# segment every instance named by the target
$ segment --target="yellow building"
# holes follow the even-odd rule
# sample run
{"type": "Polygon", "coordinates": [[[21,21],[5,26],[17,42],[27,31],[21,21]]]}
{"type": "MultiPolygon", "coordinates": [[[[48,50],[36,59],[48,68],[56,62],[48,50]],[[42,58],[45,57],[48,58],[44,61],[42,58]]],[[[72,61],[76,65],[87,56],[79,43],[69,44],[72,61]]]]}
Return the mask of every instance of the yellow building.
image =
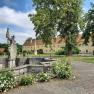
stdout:
{"type": "MultiPolygon", "coordinates": [[[[37,40],[30,38],[27,39],[23,45],[23,50],[26,51],[33,51],[37,50],[37,51],[41,49],[42,51],[43,49],[43,53],[46,53],[55,52],[62,48],[63,47],[65,47],[65,40],[59,37],[52,39],[52,45],[51,46],[47,46],[46,48],[45,44],[41,41],[43,40],[38,40],[37,38],[37,40]]],[[[77,39],[77,43],[79,50],[80,48],[80,53],[83,54],[94,54],[94,46],[92,46],[91,40],[88,44],[88,45],[83,44],[84,40],[82,38],[81,40],[81,35],[79,35],[79,37],[77,39]]]]}

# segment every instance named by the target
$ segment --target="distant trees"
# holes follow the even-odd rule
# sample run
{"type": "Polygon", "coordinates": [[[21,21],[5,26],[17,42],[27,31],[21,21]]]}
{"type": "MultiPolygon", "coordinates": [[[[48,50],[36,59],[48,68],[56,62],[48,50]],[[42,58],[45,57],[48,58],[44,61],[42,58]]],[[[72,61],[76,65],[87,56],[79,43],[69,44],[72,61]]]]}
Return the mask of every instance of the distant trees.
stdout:
{"type": "Polygon", "coordinates": [[[85,16],[86,26],[83,32],[83,38],[85,39],[84,43],[87,44],[88,43],[90,38],[91,38],[92,44],[94,47],[94,4],[92,2],[91,5],[91,9],[89,9],[88,14],[87,12],[85,16]]]}
{"type": "Polygon", "coordinates": [[[68,56],[72,54],[72,50],[76,45],[76,38],[79,32],[79,30],[78,26],[80,26],[79,24],[80,20],[79,22],[81,15],[81,9],[82,1],[84,0],[33,0],[33,2],[35,6],[36,11],[37,13],[33,15],[31,14],[29,14],[30,20],[34,23],[35,27],[36,36],[40,36],[44,43],[47,44],[51,44],[51,41],[53,37],[57,34],[58,31],[60,35],[60,36],[64,38],[66,43],[67,54],[68,56]]]}
{"type": "MultiPolygon", "coordinates": [[[[9,54],[8,48],[8,44],[2,43],[0,43],[0,48],[4,48],[5,49],[4,52],[5,54],[9,54]]],[[[17,43],[17,54],[21,54],[22,52],[22,45],[21,45],[17,43]]]]}
{"type": "Polygon", "coordinates": [[[3,43],[4,44],[0,43],[0,48],[4,48],[5,50],[3,51],[5,52],[1,54],[5,54],[4,53],[7,54],[8,54],[8,45],[3,43]]]}
{"type": "Polygon", "coordinates": [[[21,45],[17,43],[17,54],[21,54],[22,52],[22,45],[21,45]]]}

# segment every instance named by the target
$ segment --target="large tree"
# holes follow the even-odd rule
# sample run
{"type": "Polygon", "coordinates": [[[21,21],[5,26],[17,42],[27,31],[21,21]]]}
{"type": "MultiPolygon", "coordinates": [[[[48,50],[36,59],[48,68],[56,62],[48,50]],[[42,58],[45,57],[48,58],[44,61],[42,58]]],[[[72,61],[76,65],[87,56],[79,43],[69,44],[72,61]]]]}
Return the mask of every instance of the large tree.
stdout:
{"type": "Polygon", "coordinates": [[[78,29],[80,14],[81,14],[81,10],[82,0],[33,0],[34,6],[35,4],[36,14],[32,15],[29,15],[31,21],[34,23],[35,27],[35,31],[37,36],[41,36],[42,40],[47,44],[51,44],[51,41],[54,36],[55,38],[56,33],[59,32],[61,37],[63,37],[64,38],[66,43],[67,55],[71,55],[72,54],[72,50],[76,45],[76,38],[79,32],[79,27],[78,29]]]}
{"type": "Polygon", "coordinates": [[[60,13],[59,11],[60,15],[59,16],[60,18],[58,26],[58,30],[60,33],[60,35],[64,38],[65,38],[66,43],[67,55],[71,55],[72,53],[72,48],[73,50],[76,46],[76,39],[78,35],[80,30],[79,29],[79,25],[80,27],[79,22],[81,15],[81,10],[82,0],[65,0],[66,1],[63,0],[61,1],[64,1],[64,4],[60,7],[60,13]]]}
{"type": "Polygon", "coordinates": [[[94,45],[94,4],[92,2],[91,4],[91,8],[88,12],[88,14],[87,12],[85,17],[86,25],[85,29],[83,33],[83,38],[85,39],[84,43],[87,44],[91,38],[92,42],[93,47],[94,45]]]}

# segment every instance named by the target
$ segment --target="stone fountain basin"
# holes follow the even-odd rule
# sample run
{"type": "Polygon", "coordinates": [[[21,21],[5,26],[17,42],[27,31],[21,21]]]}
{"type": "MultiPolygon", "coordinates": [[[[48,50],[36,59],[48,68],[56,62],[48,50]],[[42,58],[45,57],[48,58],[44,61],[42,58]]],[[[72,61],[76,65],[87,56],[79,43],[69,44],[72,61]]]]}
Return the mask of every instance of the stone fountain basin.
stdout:
{"type": "MultiPolygon", "coordinates": [[[[7,69],[13,71],[14,71],[15,75],[18,75],[16,76],[21,75],[28,73],[35,73],[44,72],[48,72],[50,69],[52,64],[55,60],[51,58],[43,58],[37,57],[39,58],[17,58],[16,61],[16,67],[11,69],[7,69]]],[[[1,69],[1,71],[3,67],[3,69],[8,68],[7,65],[8,67],[7,61],[8,63],[8,59],[6,58],[1,58],[0,61],[1,69]]]]}

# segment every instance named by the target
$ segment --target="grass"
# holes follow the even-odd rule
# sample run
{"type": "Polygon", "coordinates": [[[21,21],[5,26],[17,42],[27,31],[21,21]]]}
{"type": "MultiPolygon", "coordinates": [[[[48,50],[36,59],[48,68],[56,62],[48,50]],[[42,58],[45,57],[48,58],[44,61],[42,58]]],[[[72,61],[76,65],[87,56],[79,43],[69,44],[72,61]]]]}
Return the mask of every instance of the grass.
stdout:
{"type": "MultiPolygon", "coordinates": [[[[66,57],[64,57],[62,58],[72,62],[73,61],[79,61],[89,63],[93,63],[94,65],[94,56],[71,56],[70,58],[66,57]]],[[[57,58],[61,58],[63,57],[59,57],[57,58]]]]}
{"type": "Polygon", "coordinates": [[[94,63],[94,56],[72,56],[72,61],[80,61],[90,63],[94,63]]]}
{"type": "MultiPolygon", "coordinates": [[[[80,61],[90,63],[94,63],[94,56],[72,56],[71,59],[71,61],[80,61]]],[[[65,58],[63,59],[67,58],[63,55],[60,55],[62,56],[52,54],[51,56],[55,58],[65,58]]],[[[36,55],[41,57],[43,56],[44,57],[50,57],[50,55],[48,54],[44,54],[46,55],[43,54],[41,55],[36,55]]]]}
{"type": "MultiPolygon", "coordinates": [[[[71,61],[80,61],[90,63],[94,63],[94,56],[72,56],[71,59],[71,61]]],[[[50,54],[45,54],[31,55],[25,56],[26,58],[29,57],[27,58],[31,57],[29,58],[34,57],[48,57],[61,58],[65,58],[63,59],[67,58],[63,55],[56,55],[52,53],[53,54],[48,53],[50,54]]],[[[5,56],[0,56],[0,58],[3,58],[7,56],[5,56]]]]}

